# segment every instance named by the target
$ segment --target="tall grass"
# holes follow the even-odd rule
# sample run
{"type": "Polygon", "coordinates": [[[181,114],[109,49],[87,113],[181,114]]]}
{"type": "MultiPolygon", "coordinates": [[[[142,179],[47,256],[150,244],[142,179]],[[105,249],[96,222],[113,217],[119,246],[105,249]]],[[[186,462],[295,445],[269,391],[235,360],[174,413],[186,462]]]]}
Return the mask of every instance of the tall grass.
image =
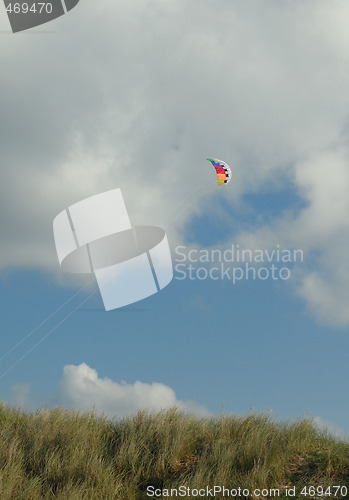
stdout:
{"type": "MultiPolygon", "coordinates": [[[[298,493],[295,498],[308,498],[298,492],[306,485],[325,486],[335,485],[349,486],[349,444],[341,442],[317,430],[309,419],[283,425],[262,414],[250,414],[245,417],[223,416],[203,419],[183,414],[175,409],[155,414],[140,412],[134,417],[113,421],[91,414],[84,414],[58,409],[41,411],[35,414],[27,414],[0,404],[0,500],[38,499],[85,500],[138,500],[147,498],[147,487],[174,489],[183,485],[191,489],[220,485],[230,489],[240,486],[252,491],[256,488],[280,488],[280,498],[284,498],[285,487],[296,486],[298,493]]],[[[258,498],[252,495],[240,498],[258,498]]],[[[180,498],[195,498],[189,495],[180,498]]]]}

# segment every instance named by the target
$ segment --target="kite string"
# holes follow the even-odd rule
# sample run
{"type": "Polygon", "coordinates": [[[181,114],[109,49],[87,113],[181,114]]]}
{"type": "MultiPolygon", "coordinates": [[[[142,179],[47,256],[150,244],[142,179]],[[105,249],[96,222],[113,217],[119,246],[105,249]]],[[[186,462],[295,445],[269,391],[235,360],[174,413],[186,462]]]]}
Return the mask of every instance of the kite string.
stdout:
{"type": "MultiPolygon", "coordinates": [[[[64,318],[32,347],[6,370],[0,375],[0,379],[2,378],[26,357],[74,313],[93,295],[99,290],[96,289],[64,318]]],[[[6,353],[0,358],[0,361],[4,359],[51,318],[75,297],[88,287],[92,281],[91,279],[90,281],[68,299],[58,308],[36,327],[27,334],[6,353]]],[[[200,196],[195,199],[196,201],[216,188],[212,186],[211,181],[209,183],[205,183],[190,193],[175,207],[167,214],[163,221],[167,219],[172,212],[182,206],[185,201],[196,193],[201,190],[200,196]]],[[[170,218],[167,222],[173,221],[183,213],[187,208],[191,206],[194,201],[195,200],[191,200],[190,203],[185,205],[182,210],[176,213],[174,217],[170,218]]]]}
{"type": "Polygon", "coordinates": [[[79,294],[92,283],[93,280],[90,280],[89,282],[82,287],[76,292],[60,306],[45,319],[38,325],[27,334],[20,340],[11,348],[4,354],[0,357],[0,362],[4,359],[10,354],[18,347],[27,339],[32,335],[42,326],[50,319],[54,316],[66,305],[75,297],[79,294]]]}
{"type": "MultiPolygon", "coordinates": [[[[179,204],[178,204],[167,212],[167,214],[161,219],[161,223],[166,221],[174,211],[178,210],[183,204],[187,202],[187,199],[193,198],[196,193],[200,191],[205,190],[205,193],[208,187],[212,186],[212,182],[210,180],[210,183],[205,183],[198,187],[193,191],[189,193],[181,200],[179,204]]],[[[189,206],[193,203],[193,199],[190,200],[190,204],[189,206]]]]}
{"type": "MultiPolygon", "coordinates": [[[[7,369],[0,375],[0,380],[17,365],[35,349],[39,345],[50,335],[62,324],[71,316],[88,300],[95,294],[100,290],[97,287],[93,292],[88,295],[82,302],[69,313],[57,324],[32,347],[25,353],[7,369]]],[[[80,290],[74,294],[74,296],[78,294],[81,290],[85,288],[89,285],[91,281],[90,281],[80,290]]],[[[111,275],[106,281],[107,284],[113,277],[111,275]]],[[[67,302],[71,300],[70,298],[67,302]]]]}
{"type": "Polygon", "coordinates": [[[193,200],[188,203],[178,212],[172,217],[168,220],[166,221],[167,223],[172,222],[175,220],[187,210],[193,203],[197,201],[203,196],[210,193],[211,192],[217,188],[215,187],[210,186],[210,187],[203,191],[200,195],[193,200]]]}
{"type": "Polygon", "coordinates": [[[62,324],[73,314],[78,310],[81,305],[82,305],[91,297],[96,293],[97,293],[98,289],[96,289],[90,294],[76,307],[68,314],[55,326],[43,337],[32,347],[16,361],[7,369],[0,375],[0,380],[25,358],[40,344],[49,336],[62,324]]]}

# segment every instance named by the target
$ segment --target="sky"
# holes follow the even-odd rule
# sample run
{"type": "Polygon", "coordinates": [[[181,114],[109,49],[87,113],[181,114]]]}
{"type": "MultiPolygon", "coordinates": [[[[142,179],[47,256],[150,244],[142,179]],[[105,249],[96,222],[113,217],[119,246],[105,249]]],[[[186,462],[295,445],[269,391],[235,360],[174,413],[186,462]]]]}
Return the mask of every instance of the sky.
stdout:
{"type": "MultiPolygon", "coordinates": [[[[72,11],[48,24],[13,35],[4,7],[0,5],[0,193],[0,284],[1,288],[0,399],[28,410],[57,405],[88,411],[92,407],[113,417],[133,413],[142,408],[157,410],[174,405],[203,417],[226,412],[243,415],[251,411],[267,411],[284,421],[309,415],[340,437],[349,437],[347,396],[349,332],[349,121],[349,34],[347,28],[349,6],[346,1],[208,0],[81,1],[72,11]],[[105,312],[94,277],[68,276],[59,268],[51,223],[63,209],[87,197],[120,187],[133,225],[158,225],[167,231],[174,267],[174,280],[159,293],[126,307],[105,312]],[[286,269],[283,279],[243,277],[235,280],[210,273],[216,262],[190,262],[190,257],[234,248],[265,256],[277,251],[302,252],[302,259],[273,263],[286,269]],[[232,182],[218,188],[213,167],[205,158],[220,158],[232,168],[232,182]],[[187,266],[194,266],[191,278],[187,266]],[[184,247],[187,259],[181,262],[184,247]]],[[[223,262],[224,268],[240,267],[244,273],[246,262],[223,262]]],[[[269,262],[252,263],[257,274],[269,262]]]]}

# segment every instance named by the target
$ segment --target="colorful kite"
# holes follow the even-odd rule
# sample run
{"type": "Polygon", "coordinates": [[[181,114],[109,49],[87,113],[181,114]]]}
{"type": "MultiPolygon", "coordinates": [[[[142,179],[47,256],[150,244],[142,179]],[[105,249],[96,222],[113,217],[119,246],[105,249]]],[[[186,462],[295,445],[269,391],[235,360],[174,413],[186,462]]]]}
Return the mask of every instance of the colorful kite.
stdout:
{"type": "Polygon", "coordinates": [[[211,159],[207,158],[207,160],[211,162],[214,167],[215,167],[217,175],[218,183],[219,186],[230,183],[231,178],[231,170],[229,166],[224,162],[220,160],[216,159],[211,159]]]}

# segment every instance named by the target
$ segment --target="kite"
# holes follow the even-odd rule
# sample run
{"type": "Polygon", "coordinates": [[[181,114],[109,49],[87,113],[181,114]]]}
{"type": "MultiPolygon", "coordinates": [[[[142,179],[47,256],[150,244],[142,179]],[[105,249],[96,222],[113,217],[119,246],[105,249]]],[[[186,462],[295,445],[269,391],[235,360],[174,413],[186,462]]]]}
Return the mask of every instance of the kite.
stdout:
{"type": "Polygon", "coordinates": [[[231,179],[231,175],[232,173],[230,167],[224,162],[220,160],[207,158],[208,162],[209,160],[215,168],[216,169],[218,184],[220,186],[229,183],[231,179]]]}

